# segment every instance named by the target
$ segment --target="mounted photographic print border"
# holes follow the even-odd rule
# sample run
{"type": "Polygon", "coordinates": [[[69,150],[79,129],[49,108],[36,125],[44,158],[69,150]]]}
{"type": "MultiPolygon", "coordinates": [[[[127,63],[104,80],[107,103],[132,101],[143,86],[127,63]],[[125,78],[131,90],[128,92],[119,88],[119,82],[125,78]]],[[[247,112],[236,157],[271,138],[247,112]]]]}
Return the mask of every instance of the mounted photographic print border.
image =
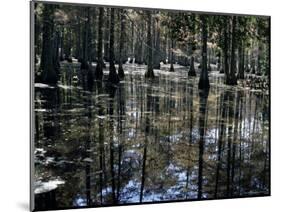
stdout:
{"type": "Polygon", "coordinates": [[[32,211],[71,209],[206,200],[270,196],[270,16],[159,9],[40,1],[31,1],[30,74],[31,112],[30,199],[32,211]]]}

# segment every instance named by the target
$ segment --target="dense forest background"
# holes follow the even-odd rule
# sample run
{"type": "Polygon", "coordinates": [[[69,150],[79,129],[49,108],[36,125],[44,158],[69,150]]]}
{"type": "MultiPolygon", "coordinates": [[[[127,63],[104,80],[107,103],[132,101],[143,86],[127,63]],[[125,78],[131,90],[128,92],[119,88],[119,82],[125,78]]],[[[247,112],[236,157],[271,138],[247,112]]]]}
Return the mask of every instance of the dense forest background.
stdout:
{"type": "MultiPolygon", "coordinates": [[[[174,64],[185,66],[189,76],[195,76],[200,73],[199,88],[209,88],[208,72],[215,70],[225,74],[225,85],[236,85],[238,80],[245,79],[245,74],[249,73],[258,76],[268,76],[270,62],[269,58],[270,24],[268,17],[229,15],[201,14],[179,11],[123,9],[117,8],[92,7],[63,5],[44,4],[36,3],[35,8],[35,22],[36,82],[55,83],[59,80],[60,70],[60,61],[66,61],[70,62],[77,61],[81,63],[81,69],[86,70],[87,80],[90,85],[94,79],[101,80],[103,76],[103,71],[106,67],[105,62],[108,62],[110,73],[107,80],[113,83],[117,83],[124,78],[123,63],[147,64],[146,78],[154,78],[154,69],[160,69],[161,64],[170,64],[169,72],[174,72],[174,64]],[[200,64],[196,67],[194,63],[200,64]]],[[[267,87],[267,83],[260,79],[252,76],[246,83],[252,85],[253,81],[258,83],[257,87],[267,87]]]]}

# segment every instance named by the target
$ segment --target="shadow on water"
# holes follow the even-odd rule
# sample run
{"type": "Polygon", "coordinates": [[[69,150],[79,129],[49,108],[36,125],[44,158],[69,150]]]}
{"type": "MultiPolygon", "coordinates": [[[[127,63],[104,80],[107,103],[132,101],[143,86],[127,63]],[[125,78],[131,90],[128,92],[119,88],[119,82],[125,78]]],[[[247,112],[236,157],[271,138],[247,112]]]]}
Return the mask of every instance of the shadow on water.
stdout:
{"type": "Polygon", "coordinates": [[[189,79],[185,70],[179,70],[169,75],[164,71],[159,71],[153,81],[144,80],[144,67],[124,66],[126,78],[115,86],[99,81],[88,83],[84,75],[75,69],[62,65],[62,76],[58,86],[35,84],[35,147],[35,193],[36,209],[54,209],[68,207],[93,206],[115,204],[197,199],[206,199],[260,195],[269,194],[269,94],[237,87],[224,86],[220,75],[212,75],[210,79],[211,87],[208,92],[199,92],[197,88],[198,78],[189,79]]]}

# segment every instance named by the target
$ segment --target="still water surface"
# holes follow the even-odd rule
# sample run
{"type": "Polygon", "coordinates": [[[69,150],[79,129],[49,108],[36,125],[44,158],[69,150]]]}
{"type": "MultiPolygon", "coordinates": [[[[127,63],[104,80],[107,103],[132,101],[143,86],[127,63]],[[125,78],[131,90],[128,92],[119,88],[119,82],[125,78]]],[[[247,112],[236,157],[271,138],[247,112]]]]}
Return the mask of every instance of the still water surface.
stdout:
{"type": "Polygon", "coordinates": [[[74,207],[165,201],[223,198],[268,195],[269,191],[269,96],[267,92],[260,92],[241,87],[228,87],[223,84],[223,76],[215,72],[209,73],[211,86],[209,93],[198,93],[198,78],[188,78],[186,68],[176,67],[176,72],[170,73],[164,70],[155,72],[157,77],[154,81],[145,80],[144,76],[145,66],[125,65],[125,79],[117,86],[112,86],[104,82],[94,82],[93,86],[88,85],[82,73],[72,65],[64,63],[62,69],[61,80],[57,86],[35,83],[35,189],[36,209],[50,209],[74,207]]]}

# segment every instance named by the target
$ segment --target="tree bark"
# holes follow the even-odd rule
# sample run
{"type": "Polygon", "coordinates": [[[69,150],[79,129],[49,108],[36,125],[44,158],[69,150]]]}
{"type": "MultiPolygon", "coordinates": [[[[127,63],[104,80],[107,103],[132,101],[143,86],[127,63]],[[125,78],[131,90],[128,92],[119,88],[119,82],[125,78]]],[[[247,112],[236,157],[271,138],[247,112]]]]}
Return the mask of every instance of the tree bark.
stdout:
{"type": "Polygon", "coordinates": [[[148,51],[147,58],[147,70],[145,74],[145,77],[148,78],[154,78],[153,65],[153,54],[152,37],[151,29],[152,21],[152,16],[151,11],[146,11],[147,21],[147,53],[148,51]]]}
{"type": "Polygon", "coordinates": [[[154,58],[153,56],[154,62],[154,68],[156,69],[160,69],[160,26],[159,19],[157,18],[155,18],[155,24],[154,22],[155,28],[155,32],[154,30],[155,36],[155,43],[154,58]]]}
{"type": "Polygon", "coordinates": [[[236,70],[236,39],[237,41],[236,34],[236,27],[237,23],[236,18],[237,20],[236,16],[233,16],[232,19],[232,38],[231,55],[231,63],[230,76],[230,80],[226,83],[229,85],[237,85],[236,70]]]}
{"type": "Polygon", "coordinates": [[[109,61],[109,57],[111,56],[109,56],[110,52],[109,54],[110,49],[109,45],[110,39],[110,16],[111,16],[110,12],[110,8],[107,8],[106,10],[106,14],[104,18],[105,18],[106,22],[105,21],[104,37],[104,58],[107,63],[109,61]]]}
{"type": "Polygon", "coordinates": [[[43,9],[43,36],[42,34],[43,41],[42,50],[41,61],[42,77],[42,81],[45,83],[49,83],[53,84],[57,83],[58,79],[58,76],[55,69],[54,58],[54,28],[54,12],[55,6],[50,4],[51,5],[45,5],[43,9]]]}
{"type": "Polygon", "coordinates": [[[224,35],[223,48],[224,64],[225,81],[225,82],[227,85],[230,80],[230,76],[229,63],[229,28],[229,19],[228,17],[224,17],[224,23],[225,27],[224,28],[224,35]]]}
{"type": "Polygon", "coordinates": [[[96,79],[101,80],[103,76],[103,52],[102,54],[103,46],[103,22],[104,10],[103,8],[99,8],[99,16],[98,33],[98,38],[97,55],[98,59],[95,73],[96,79]]]}
{"type": "Polygon", "coordinates": [[[84,22],[83,36],[82,49],[82,54],[81,69],[88,69],[89,67],[88,61],[89,61],[88,49],[89,41],[90,22],[90,8],[85,8],[84,11],[84,16],[86,20],[84,22]]]}
{"type": "Polygon", "coordinates": [[[194,64],[194,56],[191,56],[190,68],[188,74],[188,76],[196,76],[196,74],[194,64]]]}
{"type": "Polygon", "coordinates": [[[173,53],[174,49],[174,41],[172,37],[171,39],[171,50],[170,48],[171,54],[170,68],[170,72],[174,72],[174,51],[173,53]]]}
{"type": "Polygon", "coordinates": [[[201,19],[202,35],[202,64],[201,71],[198,88],[200,89],[209,90],[210,86],[209,82],[207,66],[207,34],[206,17],[203,15],[201,15],[201,19]]]}
{"type": "Polygon", "coordinates": [[[239,57],[239,68],[237,78],[240,79],[244,79],[244,61],[245,51],[243,43],[243,41],[241,41],[239,47],[238,51],[239,57]]]}
{"type": "Polygon", "coordinates": [[[121,78],[119,79],[123,79],[125,75],[124,72],[122,64],[123,64],[124,58],[124,43],[125,27],[125,12],[122,8],[120,11],[121,17],[121,22],[120,33],[120,37],[119,54],[119,59],[118,76],[121,78]]]}
{"type": "Polygon", "coordinates": [[[115,9],[113,8],[111,8],[110,21],[110,35],[109,52],[109,72],[108,81],[115,84],[115,83],[119,83],[119,77],[116,71],[115,64],[114,44],[115,41],[113,40],[115,39],[114,36],[115,14],[115,9]]]}

